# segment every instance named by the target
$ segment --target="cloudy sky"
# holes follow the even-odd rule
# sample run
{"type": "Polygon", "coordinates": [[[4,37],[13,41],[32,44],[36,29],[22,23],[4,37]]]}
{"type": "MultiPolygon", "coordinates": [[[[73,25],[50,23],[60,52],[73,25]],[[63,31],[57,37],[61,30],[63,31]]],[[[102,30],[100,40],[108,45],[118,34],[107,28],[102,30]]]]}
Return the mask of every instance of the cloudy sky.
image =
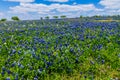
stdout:
{"type": "Polygon", "coordinates": [[[66,15],[68,17],[79,17],[81,15],[85,16],[102,15],[113,15],[118,14],[116,15],[120,14],[120,4],[119,6],[120,0],[0,0],[0,20],[1,18],[5,18],[9,19],[13,16],[17,16],[21,18],[19,19],[40,19],[40,17],[50,16],[51,17],[55,15],[58,16],[62,15],[66,15]]]}

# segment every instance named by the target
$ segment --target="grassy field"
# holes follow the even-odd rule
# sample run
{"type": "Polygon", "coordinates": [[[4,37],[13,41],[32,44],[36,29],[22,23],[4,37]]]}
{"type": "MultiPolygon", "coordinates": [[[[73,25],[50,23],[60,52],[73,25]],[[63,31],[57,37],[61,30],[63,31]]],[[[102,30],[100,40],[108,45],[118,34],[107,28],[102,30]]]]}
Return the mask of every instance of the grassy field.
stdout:
{"type": "Polygon", "coordinates": [[[118,21],[108,21],[104,20],[98,21],[84,21],[77,19],[76,20],[72,19],[66,19],[68,20],[62,19],[64,20],[45,20],[27,21],[11,22],[1,23],[0,26],[0,76],[0,80],[120,80],[120,22],[118,21]]]}
{"type": "Polygon", "coordinates": [[[120,22],[120,20],[93,20],[96,22],[120,22]]]}

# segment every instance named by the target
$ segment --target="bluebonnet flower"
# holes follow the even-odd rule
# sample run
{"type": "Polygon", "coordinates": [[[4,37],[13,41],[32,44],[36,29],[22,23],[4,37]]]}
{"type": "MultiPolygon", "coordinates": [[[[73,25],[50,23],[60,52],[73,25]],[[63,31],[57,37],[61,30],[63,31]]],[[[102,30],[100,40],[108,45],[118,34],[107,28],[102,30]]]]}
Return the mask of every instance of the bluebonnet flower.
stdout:
{"type": "Polygon", "coordinates": [[[17,73],[15,76],[15,80],[19,80],[18,75],[17,73]]]}
{"type": "Polygon", "coordinates": [[[21,80],[25,80],[24,75],[22,75],[21,80]]]}
{"type": "Polygon", "coordinates": [[[9,76],[8,78],[7,76],[6,80],[10,80],[9,76]]]}
{"type": "Polygon", "coordinates": [[[36,52],[37,50],[37,49],[34,45],[33,48],[36,52]]]}
{"type": "Polygon", "coordinates": [[[3,71],[2,70],[1,75],[4,76],[5,72],[3,71]]]}
{"type": "Polygon", "coordinates": [[[102,62],[103,65],[105,62],[105,60],[100,61],[102,62]]]}
{"type": "Polygon", "coordinates": [[[0,47],[1,48],[2,48],[1,44],[0,47]]]}
{"type": "Polygon", "coordinates": [[[31,66],[28,68],[31,70],[33,70],[33,67],[31,66]]]}
{"type": "Polygon", "coordinates": [[[100,57],[102,56],[98,55],[98,59],[102,58],[100,57]]]}
{"type": "Polygon", "coordinates": [[[52,62],[47,62],[47,65],[50,66],[52,65],[52,62]]]}
{"type": "Polygon", "coordinates": [[[36,76],[35,75],[34,80],[38,80],[38,76],[36,76]]]}
{"type": "Polygon", "coordinates": [[[2,40],[3,44],[6,40],[6,38],[3,38],[2,40]]]}
{"type": "Polygon", "coordinates": [[[18,54],[21,54],[21,51],[18,51],[18,54]]]}
{"type": "Polygon", "coordinates": [[[75,63],[78,63],[79,61],[77,57],[75,60],[75,63]]]}
{"type": "Polygon", "coordinates": [[[87,78],[87,76],[84,76],[84,78],[87,78]]]}
{"type": "Polygon", "coordinates": [[[11,67],[14,67],[16,64],[15,60],[11,65],[11,67]]]}
{"type": "Polygon", "coordinates": [[[37,70],[39,71],[37,72],[42,73],[43,69],[41,68],[37,70]]]}
{"type": "Polygon", "coordinates": [[[120,54],[118,54],[119,59],[120,58],[120,54]]]}
{"type": "Polygon", "coordinates": [[[63,45],[67,46],[66,47],[70,44],[67,43],[63,45]]]}
{"type": "Polygon", "coordinates": [[[74,53],[74,49],[72,48],[70,48],[70,52],[73,53],[74,53]]]}
{"type": "Polygon", "coordinates": [[[12,54],[15,54],[16,52],[16,50],[14,48],[12,51],[12,54]]]}
{"type": "Polygon", "coordinates": [[[18,67],[23,68],[24,68],[24,66],[18,62],[18,67]]]}
{"type": "Polygon", "coordinates": [[[101,30],[104,31],[105,29],[106,28],[102,27],[101,30]]]}
{"type": "Polygon", "coordinates": [[[56,44],[58,44],[58,40],[56,40],[56,44]]]}
{"type": "Polygon", "coordinates": [[[48,69],[50,67],[48,65],[44,68],[48,69]]]}
{"type": "Polygon", "coordinates": [[[91,60],[90,62],[91,64],[95,64],[94,61],[91,60]]]}
{"type": "Polygon", "coordinates": [[[47,53],[47,55],[50,59],[51,56],[51,53],[47,53]]]}
{"type": "Polygon", "coordinates": [[[64,45],[60,44],[59,47],[62,47],[64,45]]]}
{"type": "Polygon", "coordinates": [[[2,70],[2,71],[6,71],[6,69],[3,65],[2,70]]]}
{"type": "Polygon", "coordinates": [[[46,53],[43,51],[41,51],[41,54],[45,55],[46,53]]]}
{"type": "Polygon", "coordinates": [[[35,56],[35,59],[40,60],[40,57],[39,56],[35,56]]]}
{"type": "Polygon", "coordinates": [[[81,76],[83,73],[84,72],[80,72],[81,76]]]}
{"type": "Polygon", "coordinates": [[[47,44],[46,49],[48,49],[49,48],[47,44]]]}
{"type": "Polygon", "coordinates": [[[58,39],[62,39],[62,37],[60,36],[58,36],[58,39]]]}
{"type": "Polygon", "coordinates": [[[118,43],[116,44],[120,44],[120,41],[119,40],[115,41],[118,43]]]}
{"type": "Polygon", "coordinates": [[[98,50],[100,50],[103,46],[104,45],[100,44],[97,46],[98,50]]]}
{"type": "Polygon", "coordinates": [[[48,42],[47,42],[48,45],[52,43],[48,42]]]}
{"type": "Polygon", "coordinates": [[[6,71],[8,72],[6,73],[11,74],[11,71],[9,70],[6,71]]]}

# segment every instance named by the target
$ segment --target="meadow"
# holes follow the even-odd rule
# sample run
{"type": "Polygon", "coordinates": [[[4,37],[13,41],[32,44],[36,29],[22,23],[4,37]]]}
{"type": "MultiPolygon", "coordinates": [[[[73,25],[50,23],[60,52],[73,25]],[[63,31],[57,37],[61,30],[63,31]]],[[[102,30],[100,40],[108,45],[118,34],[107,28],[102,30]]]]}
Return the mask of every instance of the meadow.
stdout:
{"type": "Polygon", "coordinates": [[[83,21],[79,19],[69,19],[71,20],[65,19],[53,19],[49,20],[45,20],[23,21],[18,21],[0,23],[0,80],[120,80],[120,22],[112,21],[103,22],[97,21],[99,22],[93,21],[87,21],[85,20],[83,21]]]}

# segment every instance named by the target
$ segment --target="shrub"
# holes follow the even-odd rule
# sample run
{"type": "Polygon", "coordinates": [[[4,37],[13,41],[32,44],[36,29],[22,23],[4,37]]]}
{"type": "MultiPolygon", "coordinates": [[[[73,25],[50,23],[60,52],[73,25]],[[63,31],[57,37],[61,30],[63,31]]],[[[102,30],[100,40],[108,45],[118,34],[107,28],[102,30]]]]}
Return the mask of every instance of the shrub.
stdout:
{"type": "Polygon", "coordinates": [[[17,16],[13,16],[11,19],[15,21],[19,21],[20,20],[17,16]]]}

